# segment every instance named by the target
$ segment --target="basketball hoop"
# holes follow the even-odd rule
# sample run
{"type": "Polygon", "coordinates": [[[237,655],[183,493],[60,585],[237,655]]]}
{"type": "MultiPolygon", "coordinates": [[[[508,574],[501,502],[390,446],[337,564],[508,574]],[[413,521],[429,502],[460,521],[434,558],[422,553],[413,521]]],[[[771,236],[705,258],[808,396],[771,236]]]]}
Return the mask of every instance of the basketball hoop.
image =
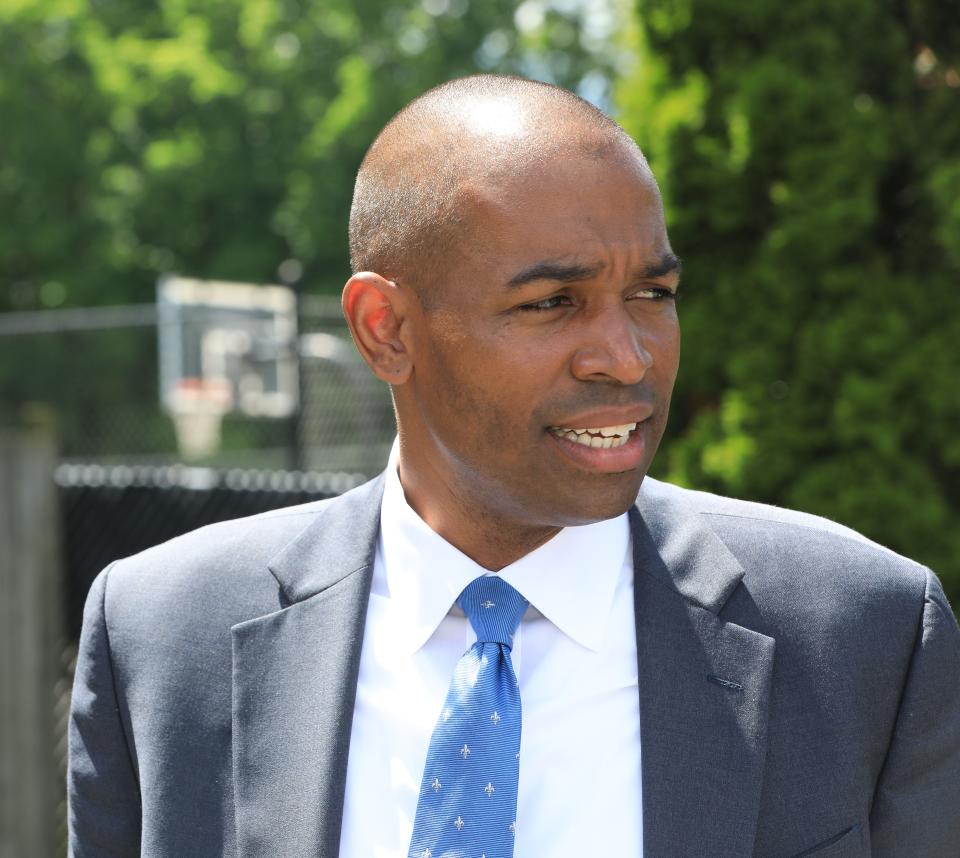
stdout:
{"type": "Polygon", "coordinates": [[[205,379],[190,377],[180,379],[176,385],[168,394],[167,405],[174,422],[179,452],[184,459],[193,460],[206,458],[213,455],[219,450],[222,418],[232,405],[232,394],[229,382],[225,379],[205,379]]]}

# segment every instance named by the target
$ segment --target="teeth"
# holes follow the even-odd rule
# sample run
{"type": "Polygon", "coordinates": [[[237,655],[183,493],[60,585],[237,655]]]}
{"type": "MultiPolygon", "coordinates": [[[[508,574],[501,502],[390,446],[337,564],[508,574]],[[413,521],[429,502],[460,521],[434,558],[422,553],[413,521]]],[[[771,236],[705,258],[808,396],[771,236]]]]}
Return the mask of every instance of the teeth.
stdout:
{"type": "Polygon", "coordinates": [[[624,445],[629,439],[629,433],[636,428],[637,423],[633,423],[603,427],[595,427],[575,429],[564,427],[551,427],[551,431],[556,435],[591,448],[601,448],[605,449],[614,448],[624,445]]]}
{"type": "Polygon", "coordinates": [[[621,436],[625,436],[636,427],[637,423],[633,423],[629,424],[607,427],[602,427],[597,431],[605,437],[621,436]]]}

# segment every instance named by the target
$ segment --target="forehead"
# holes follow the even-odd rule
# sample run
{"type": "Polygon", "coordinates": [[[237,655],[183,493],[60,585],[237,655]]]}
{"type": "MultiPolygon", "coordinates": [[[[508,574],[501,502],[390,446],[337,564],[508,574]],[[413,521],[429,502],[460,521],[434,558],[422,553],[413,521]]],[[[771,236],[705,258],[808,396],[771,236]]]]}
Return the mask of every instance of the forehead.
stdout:
{"type": "Polygon", "coordinates": [[[564,258],[604,265],[646,266],[670,251],[659,194],[652,176],[638,152],[626,150],[601,155],[596,153],[560,154],[474,180],[461,189],[465,226],[454,262],[484,267],[492,277],[512,277],[511,269],[547,258],[564,258]]]}

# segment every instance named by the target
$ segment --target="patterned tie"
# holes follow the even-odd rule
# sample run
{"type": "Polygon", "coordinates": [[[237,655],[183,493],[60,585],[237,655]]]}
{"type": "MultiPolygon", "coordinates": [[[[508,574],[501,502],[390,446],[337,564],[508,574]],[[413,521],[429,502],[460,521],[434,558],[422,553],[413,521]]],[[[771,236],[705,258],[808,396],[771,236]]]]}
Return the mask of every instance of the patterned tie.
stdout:
{"type": "Polygon", "coordinates": [[[444,707],[431,738],[418,803],[409,853],[410,858],[511,858],[514,849],[521,727],[521,707],[519,690],[510,655],[513,637],[528,603],[516,590],[497,576],[484,576],[472,581],[457,600],[477,634],[477,642],[459,659],[444,707]]]}

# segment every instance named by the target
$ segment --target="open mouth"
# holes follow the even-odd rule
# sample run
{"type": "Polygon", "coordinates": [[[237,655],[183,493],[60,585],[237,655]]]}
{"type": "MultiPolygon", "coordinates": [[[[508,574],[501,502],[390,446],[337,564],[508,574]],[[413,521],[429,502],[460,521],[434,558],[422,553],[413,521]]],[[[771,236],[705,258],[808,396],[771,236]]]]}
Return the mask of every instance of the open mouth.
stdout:
{"type": "Polygon", "coordinates": [[[549,427],[549,431],[557,436],[587,447],[608,449],[622,446],[626,444],[632,431],[638,426],[637,422],[604,427],[582,428],[573,428],[558,426],[549,427]]]}

